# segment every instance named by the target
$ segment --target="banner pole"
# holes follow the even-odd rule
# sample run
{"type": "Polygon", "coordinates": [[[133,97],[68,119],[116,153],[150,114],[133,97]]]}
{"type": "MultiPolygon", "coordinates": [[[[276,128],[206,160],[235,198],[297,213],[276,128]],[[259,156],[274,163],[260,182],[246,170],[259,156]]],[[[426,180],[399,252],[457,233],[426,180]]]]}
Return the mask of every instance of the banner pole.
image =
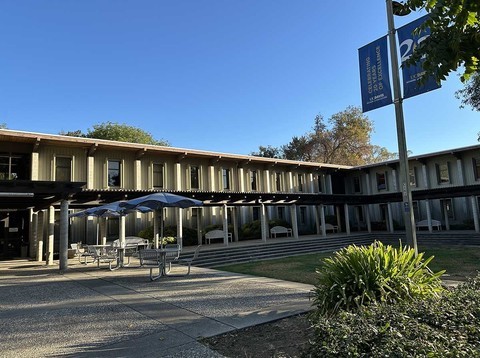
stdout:
{"type": "Polygon", "coordinates": [[[412,198],[409,177],[409,171],[404,119],[401,91],[400,84],[398,60],[396,41],[395,36],[394,17],[392,0],[386,0],[388,27],[388,35],[390,48],[393,88],[394,101],[396,121],[399,158],[401,191],[402,191],[402,210],[404,218],[407,245],[414,248],[416,256],[418,251],[414,217],[412,207],[412,198]]]}

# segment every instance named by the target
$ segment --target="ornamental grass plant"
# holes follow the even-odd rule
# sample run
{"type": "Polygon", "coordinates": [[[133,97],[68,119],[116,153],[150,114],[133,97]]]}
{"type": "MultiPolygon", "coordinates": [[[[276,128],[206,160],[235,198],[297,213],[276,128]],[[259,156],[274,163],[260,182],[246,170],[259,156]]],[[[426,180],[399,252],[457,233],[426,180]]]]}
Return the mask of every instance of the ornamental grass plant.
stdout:
{"type": "Polygon", "coordinates": [[[434,256],[424,260],[423,253],[416,256],[413,249],[401,245],[397,248],[377,242],[369,246],[360,246],[351,245],[337,252],[331,257],[324,259],[323,266],[316,271],[318,277],[314,291],[314,304],[317,308],[312,315],[328,316],[335,314],[340,310],[354,311],[363,306],[379,303],[392,303],[419,298],[437,297],[443,289],[441,283],[440,277],[445,271],[434,273],[427,266],[434,256]]]}

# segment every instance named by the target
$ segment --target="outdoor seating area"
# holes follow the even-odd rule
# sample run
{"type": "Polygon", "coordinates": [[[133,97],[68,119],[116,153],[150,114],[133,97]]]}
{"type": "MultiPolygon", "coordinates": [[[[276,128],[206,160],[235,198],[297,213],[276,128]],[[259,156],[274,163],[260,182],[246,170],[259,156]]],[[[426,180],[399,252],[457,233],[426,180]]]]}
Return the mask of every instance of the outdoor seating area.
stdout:
{"type": "MultiPolygon", "coordinates": [[[[327,223],[325,225],[325,230],[328,234],[328,232],[337,233],[339,229],[340,228],[336,225],[334,225],[327,223]]],[[[321,231],[323,231],[321,225],[320,230],[321,231]]]]}

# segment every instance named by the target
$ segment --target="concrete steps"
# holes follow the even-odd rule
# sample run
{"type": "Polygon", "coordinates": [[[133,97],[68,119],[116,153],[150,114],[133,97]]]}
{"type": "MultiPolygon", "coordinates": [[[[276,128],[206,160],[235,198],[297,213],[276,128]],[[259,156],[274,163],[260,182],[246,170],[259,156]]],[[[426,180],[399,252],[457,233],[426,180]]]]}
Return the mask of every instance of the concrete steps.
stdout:
{"type": "MultiPolygon", "coordinates": [[[[405,244],[405,233],[363,233],[353,233],[349,236],[343,235],[330,235],[326,237],[316,236],[301,238],[296,240],[289,238],[284,241],[280,240],[263,242],[256,241],[251,244],[247,242],[233,243],[227,247],[221,246],[214,247],[203,246],[198,257],[193,263],[194,266],[210,268],[231,264],[279,258],[304,254],[335,251],[349,245],[354,244],[358,246],[371,244],[374,240],[379,240],[387,244],[397,245],[400,239],[405,244]]],[[[425,244],[428,245],[475,245],[480,246],[480,234],[472,232],[459,232],[445,231],[432,233],[426,232],[421,232],[417,233],[417,240],[419,245],[425,244]]],[[[192,257],[193,253],[185,252],[181,254],[181,258],[188,258],[192,257]]]]}

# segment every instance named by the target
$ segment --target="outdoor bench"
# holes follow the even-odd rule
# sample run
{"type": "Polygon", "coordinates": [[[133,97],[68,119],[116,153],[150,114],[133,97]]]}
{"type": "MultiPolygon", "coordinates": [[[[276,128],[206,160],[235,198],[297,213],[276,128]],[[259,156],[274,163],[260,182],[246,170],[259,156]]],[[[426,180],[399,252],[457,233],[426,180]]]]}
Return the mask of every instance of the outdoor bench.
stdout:
{"type": "Polygon", "coordinates": [[[292,229],[281,226],[275,226],[270,229],[270,231],[271,237],[276,238],[276,235],[279,234],[286,234],[288,238],[288,236],[292,236],[292,229]]]}
{"type": "MultiPolygon", "coordinates": [[[[326,232],[331,231],[334,233],[338,232],[338,226],[327,223],[326,222],[325,227],[326,232]]],[[[320,227],[321,232],[322,231],[322,227],[320,227]]]]}
{"type": "MultiPolygon", "coordinates": [[[[211,240],[218,239],[224,240],[224,232],[225,231],[221,230],[216,229],[218,230],[213,230],[206,233],[205,235],[206,243],[209,244],[211,243],[211,240]]],[[[228,239],[231,243],[232,239],[232,234],[230,233],[228,233],[228,239]]]]}
{"type": "MultiPolygon", "coordinates": [[[[429,227],[428,222],[428,220],[422,220],[416,223],[416,228],[417,230],[423,227],[426,228],[428,228],[429,227]]],[[[432,228],[435,228],[440,231],[442,228],[441,222],[438,220],[432,219],[431,222],[432,228]]]]}

